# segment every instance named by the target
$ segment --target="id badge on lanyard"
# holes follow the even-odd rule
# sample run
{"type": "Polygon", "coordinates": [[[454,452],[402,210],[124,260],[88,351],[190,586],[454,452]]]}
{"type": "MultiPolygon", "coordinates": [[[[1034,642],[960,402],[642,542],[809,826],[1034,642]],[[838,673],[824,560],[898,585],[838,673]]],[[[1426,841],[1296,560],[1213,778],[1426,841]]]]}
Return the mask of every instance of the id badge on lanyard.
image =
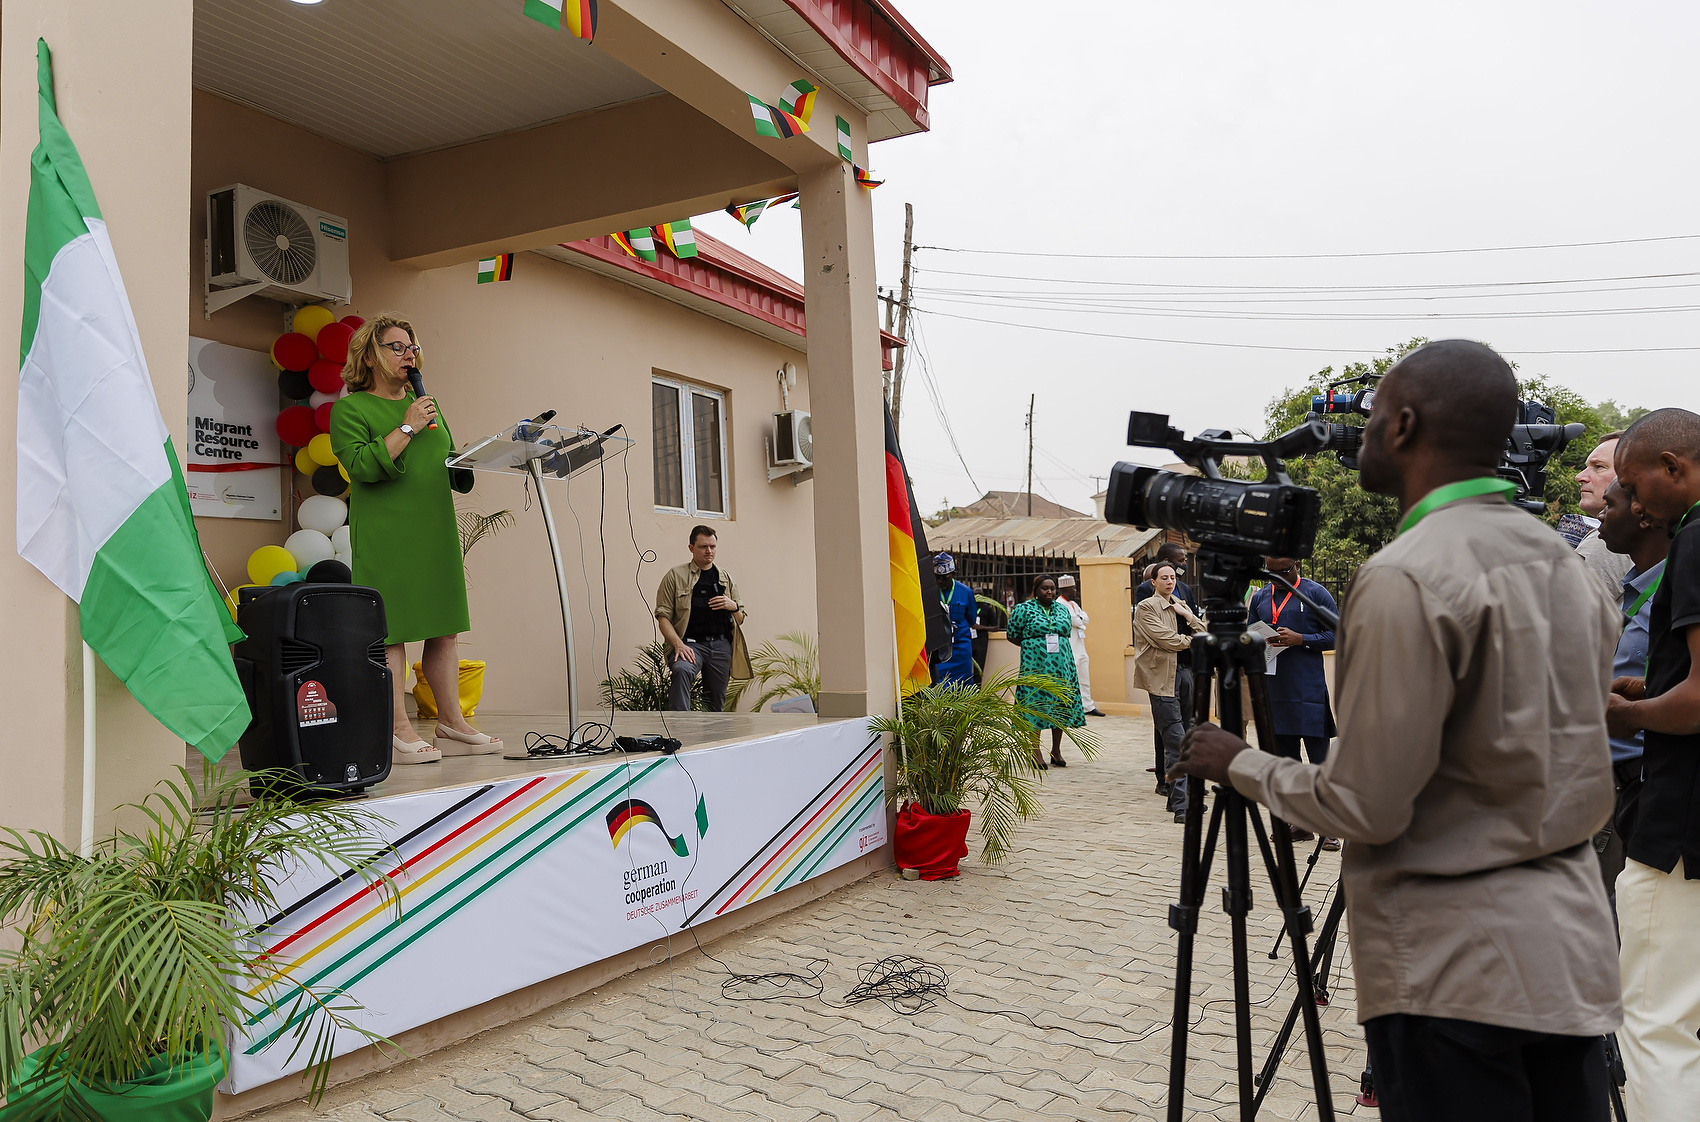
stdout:
{"type": "Polygon", "coordinates": [[[1060,638],[1056,633],[1046,634],[1046,652],[1050,654],[1055,654],[1060,652],[1060,638]]]}

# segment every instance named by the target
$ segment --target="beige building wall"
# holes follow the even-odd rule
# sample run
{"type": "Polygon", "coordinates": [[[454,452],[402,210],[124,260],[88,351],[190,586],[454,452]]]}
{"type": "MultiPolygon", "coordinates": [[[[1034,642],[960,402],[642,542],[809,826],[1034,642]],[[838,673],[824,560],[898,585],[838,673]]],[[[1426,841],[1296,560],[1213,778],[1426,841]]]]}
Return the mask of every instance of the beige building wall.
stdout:
{"type": "MultiPolygon", "coordinates": [[[[252,298],[204,319],[201,286],[204,192],[238,181],[348,218],[355,314],[397,310],[412,319],[426,349],[422,372],[461,445],[551,407],[560,420],[602,430],[621,422],[638,442],[620,463],[550,487],[573,603],[582,711],[589,716],[606,672],[629,666],[638,647],[652,640],[653,595],[664,569],[688,559],[687,535],[697,519],[655,511],[650,386],[653,373],[706,386],[726,394],[730,502],[725,520],[704,519],[720,531],[721,558],[751,608],[745,636],[754,644],[788,631],[816,632],[813,483],[767,482],[765,441],[780,403],[774,371],[790,360],[801,370],[792,406],[810,406],[806,358],[791,348],[624,284],[536,255],[520,254],[511,281],[477,286],[472,263],[420,271],[388,260],[385,165],[320,137],[199,90],[195,95],[193,185],[187,204],[194,213],[189,334],[264,351],[284,326],[282,305],[252,298]],[[651,551],[657,560],[639,565],[639,554],[651,551]],[[605,547],[607,607],[602,604],[605,547]]],[[[540,515],[521,478],[480,473],[473,493],[456,501],[466,510],[514,510],[518,524],[479,544],[467,559],[472,630],[462,638],[461,655],[489,662],[483,706],[487,711],[530,712],[565,709],[564,667],[553,573],[540,515]]],[[[245,583],[244,559],[258,545],[281,544],[289,531],[282,522],[198,518],[203,543],[226,584],[245,583]]],[[[292,476],[301,494],[313,493],[305,477],[292,476]]]]}

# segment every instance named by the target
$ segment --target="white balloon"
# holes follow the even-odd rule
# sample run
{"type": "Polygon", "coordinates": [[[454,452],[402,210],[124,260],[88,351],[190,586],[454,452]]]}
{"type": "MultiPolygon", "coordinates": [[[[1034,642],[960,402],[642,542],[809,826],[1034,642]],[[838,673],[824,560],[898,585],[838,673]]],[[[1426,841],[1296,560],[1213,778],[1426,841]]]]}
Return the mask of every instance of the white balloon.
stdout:
{"type": "Polygon", "coordinates": [[[325,495],[314,495],[303,500],[299,509],[299,521],[302,526],[327,536],[346,523],[347,517],[347,506],[341,499],[325,495]]]}
{"type": "Polygon", "coordinates": [[[328,535],[308,527],[294,532],[286,541],[284,547],[295,559],[299,567],[299,571],[304,571],[320,561],[331,559],[335,552],[328,535]]]}
{"type": "Polygon", "coordinates": [[[329,535],[334,548],[338,554],[351,553],[351,527],[344,525],[339,527],[329,535]]]}
{"type": "Polygon", "coordinates": [[[340,394],[328,394],[321,391],[315,391],[310,396],[309,403],[312,408],[316,409],[322,405],[339,399],[340,394]]]}

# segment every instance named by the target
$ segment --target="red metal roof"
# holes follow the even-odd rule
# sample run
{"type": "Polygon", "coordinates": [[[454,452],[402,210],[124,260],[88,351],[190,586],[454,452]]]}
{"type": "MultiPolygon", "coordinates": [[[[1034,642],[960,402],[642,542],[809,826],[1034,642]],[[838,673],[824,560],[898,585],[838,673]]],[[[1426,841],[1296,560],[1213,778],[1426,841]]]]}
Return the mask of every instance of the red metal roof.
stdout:
{"type": "Polygon", "coordinates": [[[949,65],[887,0],[785,0],[789,7],[849,63],[923,129],[928,128],[927,87],[954,80],[949,65]]]}
{"type": "MultiPolygon", "coordinates": [[[[608,235],[566,243],[561,247],[690,294],[714,302],[801,337],[806,337],[803,285],[704,232],[693,231],[699,255],[681,260],[661,250],[653,263],[628,256],[608,235]]],[[[901,339],[882,330],[882,365],[886,370],[893,367],[893,349],[905,345],[901,339]]]]}

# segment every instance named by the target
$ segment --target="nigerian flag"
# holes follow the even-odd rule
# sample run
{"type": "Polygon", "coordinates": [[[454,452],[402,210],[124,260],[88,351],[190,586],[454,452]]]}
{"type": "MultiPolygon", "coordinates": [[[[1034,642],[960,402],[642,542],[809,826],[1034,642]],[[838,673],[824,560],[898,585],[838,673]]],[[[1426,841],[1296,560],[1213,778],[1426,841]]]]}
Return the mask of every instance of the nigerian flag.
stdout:
{"type": "Polygon", "coordinates": [[[250,715],[226,644],[239,638],[203,564],[183,477],[158,406],[113,250],[84,167],[55,110],[49,49],[38,39],[39,142],[32,155],[25,246],[25,276],[17,430],[17,539],[19,553],[80,605],[81,636],[151,714],[211,759],[218,760],[247,726],[250,715]]]}

